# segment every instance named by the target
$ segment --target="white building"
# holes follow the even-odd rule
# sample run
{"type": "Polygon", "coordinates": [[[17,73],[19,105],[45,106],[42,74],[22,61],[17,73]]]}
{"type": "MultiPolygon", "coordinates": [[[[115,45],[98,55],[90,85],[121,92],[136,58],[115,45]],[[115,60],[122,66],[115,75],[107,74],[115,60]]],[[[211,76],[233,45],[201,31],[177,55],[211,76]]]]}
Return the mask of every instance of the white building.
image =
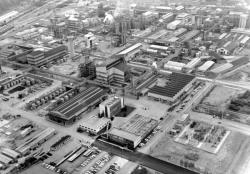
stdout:
{"type": "Polygon", "coordinates": [[[104,131],[108,127],[111,122],[111,120],[107,118],[103,117],[104,118],[99,118],[96,116],[91,116],[89,117],[82,122],[80,123],[79,128],[80,128],[85,131],[92,134],[97,135],[102,131],[104,131]]]}
{"type": "Polygon", "coordinates": [[[247,14],[242,14],[240,15],[239,28],[246,28],[246,27],[248,16],[247,14]]]}
{"type": "Polygon", "coordinates": [[[192,69],[196,66],[201,62],[201,58],[195,58],[193,59],[188,63],[185,65],[185,68],[190,69],[192,69]]]}
{"type": "Polygon", "coordinates": [[[167,29],[174,30],[176,30],[177,26],[181,24],[181,20],[174,20],[174,21],[170,23],[167,25],[167,29]]]}
{"type": "Polygon", "coordinates": [[[208,70],[210,68],[216,63],[212,61],[207,61],[197,69],[200,70],[198,71],[204,72],[208,70]]]}
{"type": "Polygon", "coordinates": [[[124,109],[124,98],[120,97],[113,96],[115,97],[111,97],[106,100],[99,105],[100,113],[100,114],[104,114],[104,116],[110,118],[115,115],[119,113],[120,112],[123,107],[124,109]]]}

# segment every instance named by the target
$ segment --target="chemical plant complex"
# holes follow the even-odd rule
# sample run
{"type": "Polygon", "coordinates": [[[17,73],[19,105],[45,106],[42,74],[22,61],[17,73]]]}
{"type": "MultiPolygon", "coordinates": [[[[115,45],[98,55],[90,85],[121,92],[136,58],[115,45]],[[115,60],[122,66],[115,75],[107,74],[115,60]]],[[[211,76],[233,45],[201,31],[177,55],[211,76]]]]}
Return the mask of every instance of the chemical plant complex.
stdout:
{"type": "Polygon", "coordinates": [[[242,0],[94,0],[26,0],[15,8],[0,14],[0,174],[177,174],[250,174],[250,20],[250,4],[242,0]]]}

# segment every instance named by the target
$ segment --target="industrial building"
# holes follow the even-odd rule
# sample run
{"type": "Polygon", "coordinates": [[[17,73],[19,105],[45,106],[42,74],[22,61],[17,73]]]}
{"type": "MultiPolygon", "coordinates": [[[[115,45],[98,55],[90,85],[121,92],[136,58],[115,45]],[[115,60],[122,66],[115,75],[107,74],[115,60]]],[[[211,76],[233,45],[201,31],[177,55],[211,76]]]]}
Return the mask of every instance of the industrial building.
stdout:
{"type": "Polygon", "coordinates": [[[139,145],[141,141],[149,135],[153,130],[153,129],[157,127],[158,123],[159,122],[155,120],[141,115],[136,114],[138,115],[135,115],[124,124],[121,126],[117,128],[113,128],[109,131],[108,136],[109,141],[116,143],[122,146],[126,147],[130,149],[134,149],[139,145]]]}
{"type": "Polygon", "coordinates": [[[44,81],[48,83],[52,83],[54,81],[52,80],[44,77],[33,75],[35,74],[24,74],[26,75],[22,75],[12,79],[9,79],[1,83],[0,84],[0,91],[3,90],[8,90],[10,88],[20,84],[24,81],[30,81],[27,83],[34,83],[36,79],[37,81],[38,79],[44,81]]]}
{"type": "Polygon", "coordinates": [[[53,128],[46,128],[46,129],[36,135],[32,138],[27,141],[19,146],[14,150],[16,151],[22,154],[22,155],[26,155],[29,152],[35,148],[39,146],[43,143],[49,139],[57,133],[55,129],[53,128]]]}
{"type": "Polygon", "coordinates": [[[96,81],[102,83],[111,85],[120,86],[126,85],[127,80],[128,82],[129,74],[129,69],[124,61],[123,57],[118,59],[114,59],[110,61],[110,62],[106,64],[106,63],[100,65],[96,65],[96,81]]]}
{"type": "Polygon", "coordinates": [[[111,124],[111,120],[107,118],[104,117],[100,118],[96,116],[90,116],[90,117],[86,119],[79,124],[79,128],[83,129],[82,130],[94,135],[97,135],[105,131],[106,129],[107,131],[110,124],[111,124]]]}
{"type": "Polygon", "coordinates": [[[194,68],[201,62],[201,58],[195,58],[193,59],[184,66],[184,68],[188,69],[189,70],[194,68]]]}
{"type": "Polygon", "coordinates": [[[172,61],[168,61],[168,62],[164,64],[164,69],[167,69],[177,71],[182,71],[182,70],[185,66],[186,64],[179,62],[172,61]]]}
{"type": "Polygon", "coordinates": [[[99,105],[100,113],[100,114],[106,116],[104,117],[111,118],[113,116],[114,116],[120,112],[123,107],[124,109],[124,98],[120,97],[112,96],[114,97],[111,97],[106,100],[99,105]]]}
{"type": "Polygon", "coordinates": [[[206,61],[206,62],[199,67],[198,66],[198,71],[201,72],[205,72],[209,70],[215,63],[214,61],[206,61]]]}
{"type": "Polygon", "coordinates": [[[181,20],[175,20],[173,21],[167,25],[167,29],[172,30],[176,30],[177,28],[182,22],[181,20]]]}
{"type": "Polygon", "coordinates": [[[150,97],[164,102],[173,103],[178,100],[178,99],[183,93],[188,91],[192,86],[195,81],[195,76],[178,73],[172,73],[169,78],[169,80],[166,84],[165,86],[160,86],[156,85],[149,90],[148,93],[148,97],[150,97]]]}
{"type": "Polygon", "coordinates": [[[48,51],[44,52],[39,50],[31,52],[27,57],[28,63],[29,64],[38,67],[40,67],[58,59],[62,58],[66,55],[68,51],[67,52],[67,47],[63,45],[53,48],[48,51]]]}
{"type": "Polygon", "coordinates": [[[133,45],[128,47],[129,48],[126,48],[120,52],[118,54],[117,52],[117,57],[122,57],[127,61],[131,60],[134,56],[136,54],[141,51],[139,50],[142,48],[142,44],[141,43],[137,43],[133,45]]]}
{"type": "Polygon", "coordinates": [[[77,95],[73,97],[67,101],[65,101],[61,104],[48,113],[48,119],[62,125],[66,125],[73,124],[76,120],[80,118],[80,114],[85,112],[89,110],[101,101],[102,101],[104,96],[105,96],[107,91],[102,89],[98,87],[89,87],[84,90],[77,95]]]}

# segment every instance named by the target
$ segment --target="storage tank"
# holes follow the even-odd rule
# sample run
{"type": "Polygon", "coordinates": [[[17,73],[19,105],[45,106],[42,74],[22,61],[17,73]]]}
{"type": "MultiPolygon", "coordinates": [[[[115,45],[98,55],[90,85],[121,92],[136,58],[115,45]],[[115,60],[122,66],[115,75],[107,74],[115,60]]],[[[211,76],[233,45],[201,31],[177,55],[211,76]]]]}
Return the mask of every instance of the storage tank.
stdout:
{"type": "Polygon", "coordinates": [[[57,96],[60,94],[59,90],[56,90],[55,93],[56,97],[57,96]]]}
{"type": "Polygon", "coordinates": [[[62,103],[66,101],[65,100],[63,97],[58,100],[62,101],[62,103]]]}
{"type": "Polygon", "coordinates": [[[73,97],[73,93],[70,93],[68,94],[71,99],[73,97]]]}
{"type": "Polygon", "coordinates": [[[69,98],[69,96],[67,95],[64,96],[65,101],[67,101],[69,98]]]}
{"type": "Polygon", "coordinates": [[[34,103],[32,103],[31,108],[32,109],[36,109],[38,106],[34,103]]]}
{"type": "Polygon", "coordinates": [[[39,107],[41,105],[41,101],[39,100],[37,100],[36,103],[39,107]]]}
{"type": "Polygon", "coordinates": [[[50,99],[48,98],[50,97],[46,96],[43,98],[47,101],[50,99]]]}
{"type": "Polygon", "coordinates": [[[48,97],[49,100],[52,100],[53,98],[52,94],[49,94],[48,97]]]}
{"type": "Polygon", "coordinates": [[[26,80],[26,84],[27,86],[31,86],[31,81],[30,80],[26,80]]]}
{"type": "Polygon", "coordinates": [[[31,79],[30,81],[32,86],[33,85],[35,84],[35,79],[31,79]]]}

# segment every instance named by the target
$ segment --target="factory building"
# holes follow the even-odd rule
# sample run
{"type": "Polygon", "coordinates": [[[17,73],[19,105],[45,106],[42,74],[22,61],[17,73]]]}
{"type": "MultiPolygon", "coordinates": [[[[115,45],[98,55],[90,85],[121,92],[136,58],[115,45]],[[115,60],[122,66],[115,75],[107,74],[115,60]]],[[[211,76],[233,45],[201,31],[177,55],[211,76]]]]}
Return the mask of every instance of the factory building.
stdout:
{"type": "Polygon", "coordinates": [[[82,24],[80,20],[72,16],[70,17],[69,18],[66,23],[67,23],[67,28],[70,30],[76,31],[80,31],[82,28],[82,24]]]}
{"type": "Polygon", "coordinates": [[[80,123],[79,126],[80,129],[89,133],[93,135],[97,135],[105,131],[111,123],[111,120],[107,118],[104,117],[100,118],[96,116],[91,116],[80,123]]]}
{"type": "Polygon", "coordinates": [[[94,63],[90,61],[88,62],[83,63],[85,64],[80,64],[79,67],[79,69],[81,77],[83,77],[87,78],[92,79],[96,77],[96,67],[94,63]]]}
{"type": "Polygon", "coordinates": [[[160,101],[164,102],[173,103],[177,101],[183,93],[188,91],[192,86],[195,81],[195,76],[178,73],[172,73],[169,78],[168,84],[167,82],[165,86],[160,86],[156,85],[150,89],[148,93],[148,97],[153,98],[160,101]]]}
{"type": "Polygon", "coordinates": [[[104,117],[111,118],[113,116],[114,116],[120,112],[123,107],[124,109],[124,98],[120,97],[113,96],[115,97],[111,97],[106,100],[99,105],[100,113],[100,114],[106,116],[104,117]]]}
{"type": "Polygon", "coordinates": [[[174,20],[174,15],[171,11],[170,13],[168,13],[162,16],[159,20],[159,22],[161,22],[168,23],[174,20]]]}
{"type": "Polygon", "coordinates": [[[123,58],[119,58],[119,59],[112,60],[110,63],[106,64],[96,65],[96,81],[100,82],[101,83],[114,85],[119,86],[121,86],[125,85],[128,80],[129,76],[129,69],[125,63],[123,58]]]}
{"type": "Polygon", "coordinates": [[[108,134],[108,137],[109,141],[113,142],[119,145],[124,146],[130,149],[134,149],[139,145],[141,141],[145,138],[156,128],[158,124],[157,120],[156,120],[140,115],[136,114],[138,115],[135,115],[124,124],[120,127],[116,128],[117,127],[112,128],[108,134]]]}
{"type": "Polygon", "coordinates": [[[47,116],[48,119],[62,125],[68,125],[73,124],[76,120],[80,119],[80,114],[86,112],[94,107],[102,101],[105,96],[107,91],[102,89],[98,87],[89,87],[80,92],[78,95],[76,95],[70,99],[67,96],[63,102],[63,103],[55,107],[47,116]]]}
{"type": "Polygon", "coordinates": [[[191,15],[187,13],[182,13],[176,16],[176,20],[180,20],[183,24],[186,24],[191,22],[191,15]]]}
{"type": "Polygon", "coordinates": [[[67,54],[67,47],[63,45],[62,45],[45,52],[39,50],[31,52],[27,57],[28,63],[29,64],[38,67],[45,65],[55,60],[62,58],[67,54]]]}
{"type": "Polygon", "coordinates": [[[198,71],[203,72],[205,72],[209,70],[215,63],[214,61],[206,61],[204,64],[199,67],[198,66],[198,71]]]}
{"type": "Polygon", "coordinates": [[[137,43],[133,45],[128,47],[121,51],[122,52],[117,53],[117,57],[122,57],[127,61],[131,60],[134,56],[135,54],[139,53],[141,48],[142,48],[142,44],[141,43],[137,43]]]}
{"type": "Polygon", "coordinates": [[[167,29],[172,30],[176,30],[177,28],[182,22],[181,20],[175,20],[173,21],[167,25],[167,29]]]}

